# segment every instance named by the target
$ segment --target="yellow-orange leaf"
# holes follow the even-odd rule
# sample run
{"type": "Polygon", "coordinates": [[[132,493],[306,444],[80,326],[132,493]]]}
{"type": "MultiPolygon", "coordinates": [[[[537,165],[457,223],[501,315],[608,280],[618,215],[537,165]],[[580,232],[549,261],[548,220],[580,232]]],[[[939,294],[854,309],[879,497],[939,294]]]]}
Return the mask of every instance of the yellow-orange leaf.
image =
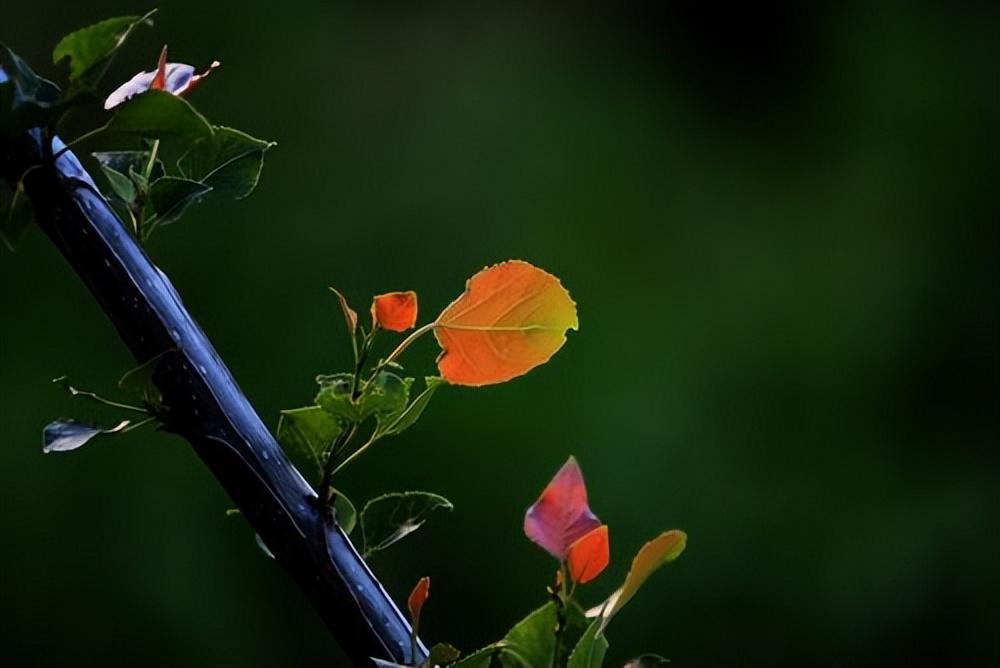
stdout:
{"type": "Polygon", "coordinates": [[[434,324],[435,335],[443,351],[436,362],[444,379],[453,384],[476,386],[503,382],[523,374],[548,360],[565,342],[567,329],[578,329],[576,305],[558,278],[524,261],[512,260],[486,268],[468,280],[465,292],[442,312],[434,324]]]}
{"type": "Polygon", "coordinates": [[[568,549],[567,558],[570,576],[576,582],[580,584],[586,583],[598,576],[607,566],[609,562],[609,548],[608,525],[601,525],[575,541],[568,549]]]}
{"type": "Polygon", "coordinates": [[[411,290],[404,292],[395,292],[379,295],[374,298],[371,309],[373,324],[390,331],[401,332],[414,326],[417,316],[417,294],[411,290]]]}

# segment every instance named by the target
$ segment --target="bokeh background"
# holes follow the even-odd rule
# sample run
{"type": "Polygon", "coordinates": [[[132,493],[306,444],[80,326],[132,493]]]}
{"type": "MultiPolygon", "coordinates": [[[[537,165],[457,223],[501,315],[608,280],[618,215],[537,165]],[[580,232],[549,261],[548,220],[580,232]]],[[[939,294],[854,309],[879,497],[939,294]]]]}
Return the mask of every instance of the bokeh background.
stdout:
{"type": "MultiPolygon", "coordinates": [[[[374,292],[415,288],[427,319],[460,293],[465,278],[488,262],[524,257],[560,276],[580,305],[581,329],[551,363],[513,383],[479,390],[445,389],[415,429],[382,445],[353,469],[341,486],[359,501],[386,490],[427,489],[451,497],[457,508],[372,563],[399,602],[421,574],[434,580],[423,636],[470,649],[495,639],[542,600],[554,564],[521,535],[522,512],[570,452],[584,467],[594,508],[611,527],[613,564],[583,595],[595,602],[617,585],[640,544],[666,527],[687,529],[690,549],[676,564],[657,575],[610,629],[612,667],[645,650],[667,655],[675,666],[998,666],[1000,617],[998,203],[1000,17],[992,3],[838,3],[828,8],[767,9],[711,4],[447,3],[162,2],[156,30],[141,33],[113,67],[109,84],[151,67],[164,41],[176,60],[224,65],[191,99],[211,119],[275,141],[259,190],[246,202],[201,205],[150,248],[271,427],[280,409],[309,403],[315,374],[343,369],[349,352],[330,284],[342,289],[361,312],[374,292]]],[[[149,432],[63,456],[41,456],[39,429],[53,417],[115,418],[64,395],[47,381],[59,374],[109,394],[131,361],[89,295],[37,229],[0,260],[0,388],[4,426],[0,438],[0,653],[10,666],[336,666],[345,659],[287,576],[257,550],[245,521],[223,515],[229,500],[184,441],[149,432]]],[[[63,33],[108,16],[146,11],[147,2],[6,2],[0,14],[0,38],[53,79],[49,50],[63,33]]],[[[433,370],[434,344],[426,339],[406,357],[417,374],[433,370]]]]}

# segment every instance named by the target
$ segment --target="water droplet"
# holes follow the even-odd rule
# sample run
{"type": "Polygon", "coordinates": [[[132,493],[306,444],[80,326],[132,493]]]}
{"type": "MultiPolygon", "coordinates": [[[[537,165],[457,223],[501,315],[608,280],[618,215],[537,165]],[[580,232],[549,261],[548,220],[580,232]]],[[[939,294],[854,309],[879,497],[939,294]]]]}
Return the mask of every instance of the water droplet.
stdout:
{"type": "Polygon", "coordinates": [[[207,370],[205,366],[199,363],[198,368],[199,372],[204,375],[207,374],[207,370]]]}
{"type": "Polygon", "coordinates": [[[106,267],[109,268],[111,267],[111,263],[109,259],[105,258],[103,261],[106,267]]]}
{"type": "Polygon", "coordinates": [[[171,329],[170,331],[170,335],[172,339],[176,342],[180,342],[181,338],[181,333],[176,329],[171,329]]]}

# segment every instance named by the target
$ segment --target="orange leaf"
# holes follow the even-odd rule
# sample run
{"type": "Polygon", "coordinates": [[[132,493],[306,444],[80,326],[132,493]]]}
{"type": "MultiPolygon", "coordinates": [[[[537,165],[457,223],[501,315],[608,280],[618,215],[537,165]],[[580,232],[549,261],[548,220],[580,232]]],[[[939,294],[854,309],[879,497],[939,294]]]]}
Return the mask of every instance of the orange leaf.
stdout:
{"type": "Polygon", "coordinates": [[[594,579],[606,568],[609,562],[609,548],[608,525],[601,525],[575,541],[569,548],[567,555],[570,576],[576,582],[582,584],[594,579]]]}
{"type": "Polygon", "coordinates": [[[434,324],[435,335],[443,351],[437,361],[439,372],[449,383],[476,386],[503,382],[523,374],[548,360],[565,342],[567,329],[578,329],[576,305],[558,278],[524,261],[512,260],[483,269],[467,281],[465,292],[442,312],[434,324]]]}
{"type": "Polygon", "coordinates": [[[373,324],[390,331],[401,332],[414,326],[417,316],[417,294],[411,290],[406,292],[392,292],[376,296],[373,300],[371,309],[373,324]]]}
{"type": "Polygon", "coordinates": [[[419,621],[422,608],[429,595],[430,580],[428,576],[424,576],[418,582],[408,597],[408,605],[415,632],[419,625],[419,621]]]}
{"type": "Polygon", "coordinates": [[[159,57],[156,73],[150,84],[149,88],[152,90],[160,90],[166,87],[167,45],[164,46],[159,57]]]}

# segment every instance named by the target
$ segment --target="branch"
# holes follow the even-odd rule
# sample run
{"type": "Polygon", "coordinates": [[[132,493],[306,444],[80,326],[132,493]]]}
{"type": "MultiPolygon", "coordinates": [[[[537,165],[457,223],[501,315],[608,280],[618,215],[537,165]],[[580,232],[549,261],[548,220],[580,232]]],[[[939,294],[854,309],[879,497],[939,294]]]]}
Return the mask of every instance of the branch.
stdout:
{"type": "MultiPolygon", "coordinates": [[[[96,298],[139,364],[160,357],[152,379],[163,395],[166,428],[188,440],[277,559],[305,593],[346,652],[358,666],[371,666],[370,656],[410,665],[426,659],[426,649],[418,642],[416,658],[411,653],[409,625],[341,529],[323,518],[314,491],[292,464],[262,422],[201,329],[186,310],[171,283],[137,245],[72,152],[67,151],[45,166],[42,135],[37,128],[22,137],[0,137],[0,177],[13,184],[31,166],[44,165],[25,176],[24,189],[32,203],[38,224],[96,298]]],[[[52,149],[58,154],[65,145],[55,138],[52,149]]]]}

